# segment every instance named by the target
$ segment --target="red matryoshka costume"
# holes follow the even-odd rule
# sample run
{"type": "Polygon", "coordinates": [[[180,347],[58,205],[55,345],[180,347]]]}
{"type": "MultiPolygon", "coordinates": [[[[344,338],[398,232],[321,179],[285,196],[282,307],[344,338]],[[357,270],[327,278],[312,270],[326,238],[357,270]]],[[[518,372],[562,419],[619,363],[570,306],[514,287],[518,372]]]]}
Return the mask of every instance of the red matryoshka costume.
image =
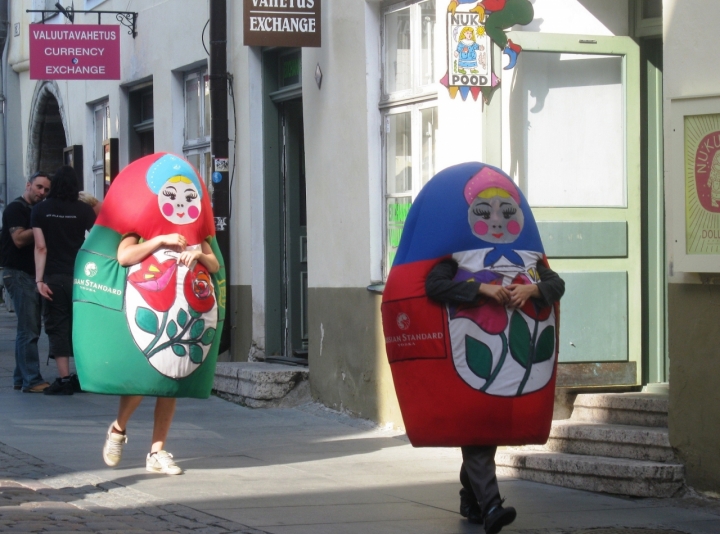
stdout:
{"type": "Polygon", "coordinates": [[[210,395],[225,312],[225,275],[223,262],[215,237],[214,221],[208,192],[197,172],[187,161],[175,155],[159,153],[142,158],[128,165],[113,182],[96,222],[76,259],[73,298],[74,327],[73,336],[77,370],[84,390],[108,394],[206,398],[210,395]],[[119,264],[117,258],[118,245],[124,236],[135,233],[142,240],[178,232],[186,238],[188,250],[199,249],[203,241],[208,241],[220,265],[219,273],[212,274],[199,261],[189,268],[178,262],[178,252],[161,247],[140,263],[126,268],[119,264]]]}
{"type": "Polygon", "coordinates": [[[427,275],[440,260],[451,258],[458,264],[453,281],[469,281],[506,286],[513,284],[533,284],[540,281],[537,264],[547,265],[538,230],[526,200],[512,180],[499,169],[480,163],[466,163],[442,170],[424,187],[409,211],[398,250],[383,293],[382,316],[388,357],[408,437],[414,446],[516,445],[547,442],[552,418],[557,357],[559,304],[543,307],[530,298],[521,309],[508,308],[489,298],[479,298],[468,304],[444,304],[428,299],[425,286],[427,275]]]}

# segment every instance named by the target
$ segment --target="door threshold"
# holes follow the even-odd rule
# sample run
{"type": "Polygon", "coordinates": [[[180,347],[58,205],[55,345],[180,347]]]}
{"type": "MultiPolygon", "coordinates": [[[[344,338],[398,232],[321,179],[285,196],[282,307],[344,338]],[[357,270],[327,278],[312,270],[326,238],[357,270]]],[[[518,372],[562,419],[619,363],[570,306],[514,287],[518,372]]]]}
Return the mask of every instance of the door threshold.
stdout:
{"type": "Polygon", "coordinates": [[[306,359],[293,357],[271,356],[266,356],[265,363],[274,363],[287,365],[302,366],[308,366],[308,360],[306,359]]]}

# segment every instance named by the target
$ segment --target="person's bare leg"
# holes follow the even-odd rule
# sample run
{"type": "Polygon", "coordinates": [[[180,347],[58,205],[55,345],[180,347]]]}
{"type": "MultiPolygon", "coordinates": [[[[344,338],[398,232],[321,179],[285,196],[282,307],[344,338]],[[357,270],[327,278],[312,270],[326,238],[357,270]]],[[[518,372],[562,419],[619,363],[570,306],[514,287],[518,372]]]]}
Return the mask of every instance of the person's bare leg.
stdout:
{"type": "Polygon", "coordinates": [[[143,399],[143,396],[121,396],[118,412],[118,416],[113,425],[113,430],[119,430],[119,433],[124,433],[130,418],[143,399]]]}
{"type": "Polygon", "coordinates": [[[154,422],[151,452],[152,454],[164,449],[164,445],[173,419],[176,405],[176,398],[157,397],[154,415],[154,422]]]}
{"type": "Polygon", "coordinates": [[[55,360],[58,372],[58,375],[62,378],[68,377],[70,375],[69,356],[55,356],[55,360]]]}

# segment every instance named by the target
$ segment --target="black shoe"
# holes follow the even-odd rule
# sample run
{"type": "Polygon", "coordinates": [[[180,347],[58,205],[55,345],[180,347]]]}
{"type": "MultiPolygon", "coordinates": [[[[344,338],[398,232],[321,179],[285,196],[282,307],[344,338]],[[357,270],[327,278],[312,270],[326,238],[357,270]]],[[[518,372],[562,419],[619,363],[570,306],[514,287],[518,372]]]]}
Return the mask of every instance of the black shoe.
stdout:
{"type": "Polygon", "coordinates": [[[500,532],[504,526],[511,524],[515,520],[517,515],[516,510],[512,507],[503,508],[502,503],[491,508],[486,516],[484,520],[484,526],[486,534],[496,534],[500,532]]]}
{"type": "Polygon", "coordinates": [[[75,393],[83,392],[79,379],[78,375],[77,374],[74,374],[70,375],[70,380],[73,390],[74,394],[75,393]]]}
{"type": "Polygon", "coordinates": [[[42,392],[46,395],[73,395],[73,387],[70,378],[63,379],[58,377],[52,384],[42,392]]]}
{"type": "Polygon", "coordinates": [[[477,524],[481,524],[483,520],[481,509],[474,494],[469,490],[462,488],[460,491],[460,512],[461,516],[467,518],[470,523],[477,524]]]}
{"type": "Polygon", "coordinates": [[[22,388],[22,386],[20,385],[14,385],[13,388],[15,390],[21,390],[22,388]]]}

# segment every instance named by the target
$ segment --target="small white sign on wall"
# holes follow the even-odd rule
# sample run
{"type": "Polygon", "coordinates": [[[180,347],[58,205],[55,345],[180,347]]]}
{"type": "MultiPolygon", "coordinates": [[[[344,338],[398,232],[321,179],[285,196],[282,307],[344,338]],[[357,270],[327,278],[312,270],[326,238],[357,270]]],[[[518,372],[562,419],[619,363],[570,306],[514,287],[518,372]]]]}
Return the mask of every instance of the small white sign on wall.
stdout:
{"type": "Polygon", "coordinates": [[[666,204],[669,258],[673,272],[688,273],[711,273],[720,272],[720,94],[671,99],[670,163],[666,178],[666,204]]]}

